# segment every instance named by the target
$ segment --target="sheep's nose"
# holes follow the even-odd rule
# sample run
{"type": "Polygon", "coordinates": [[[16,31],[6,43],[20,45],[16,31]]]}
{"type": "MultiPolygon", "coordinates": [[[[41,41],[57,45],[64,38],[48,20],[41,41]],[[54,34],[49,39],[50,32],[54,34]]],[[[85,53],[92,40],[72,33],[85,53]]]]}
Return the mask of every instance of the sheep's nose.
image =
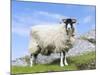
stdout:
{"type": "Polygon", "coordinates": [[[70,42],[70,40],[67,40],[67,42],[70,42]]]}

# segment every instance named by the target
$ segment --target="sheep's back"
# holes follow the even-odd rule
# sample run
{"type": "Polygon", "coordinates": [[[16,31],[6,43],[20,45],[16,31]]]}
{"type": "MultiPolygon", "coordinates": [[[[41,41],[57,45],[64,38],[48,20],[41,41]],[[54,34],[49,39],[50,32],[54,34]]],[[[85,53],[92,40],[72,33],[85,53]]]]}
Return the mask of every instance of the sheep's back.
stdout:
{"type": "Polygon", "coordinates": [[[49,50],[53,50],[55,52],[61,52],[59,51],[66,49],[64,48],[68,48],[67,43],[68,37],[63,27],[64,26],[60,27],[58,25],[58,29],[57,27],[49,27],[51,28],[47,27],[33,27],[32,30],[32,36],[36,41],[41,48],[44,49],[49,50]]]}

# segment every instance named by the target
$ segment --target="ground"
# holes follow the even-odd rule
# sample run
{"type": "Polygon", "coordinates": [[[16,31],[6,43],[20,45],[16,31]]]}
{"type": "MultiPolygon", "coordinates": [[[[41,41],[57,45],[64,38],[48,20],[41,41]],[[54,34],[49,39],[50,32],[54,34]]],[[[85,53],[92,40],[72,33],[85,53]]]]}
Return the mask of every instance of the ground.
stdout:
{"type": "Polygon", "coordinates": [[[66,71],[81,70],[86,70],[95,69],[96,67],[96,63],[95,65],[96,60],[96,56],[95,53],[96,55],[95,51],[91,51],[93,52],[88,52],[84,53],[81,55],[74,56],[68,57],[67,61],[68,59],[68,63],[69,65],[64,67],[60,67],[59,65],[59,61],[60,59],[55,60],[55,61],[50,64],[41,64],[33,65],[33,67],[25,66],[26,67],[18,66],[12,66],[11,71],[12,74],[29,73],[33,73],[48,72],[53,72],[57,71],[55,72],[60,71],[66,71]]]}

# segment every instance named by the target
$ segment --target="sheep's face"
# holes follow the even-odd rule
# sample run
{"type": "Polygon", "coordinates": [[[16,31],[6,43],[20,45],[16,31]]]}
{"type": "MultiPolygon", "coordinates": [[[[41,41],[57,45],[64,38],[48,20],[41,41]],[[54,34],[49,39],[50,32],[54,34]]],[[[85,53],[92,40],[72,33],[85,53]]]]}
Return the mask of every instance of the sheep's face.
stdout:
{"type": "Polygon", "coordinates": [[[68,39],[72,44],[75,40],[75,37],[74,39],[75,34],[74,36],[75,33],[72,28],[68,28],[67,31],[68,39]]]}
{"type": "Polygon", "coordinates": [[[67,18],[69,19],[65,19],[61,20],[63,21],[64,24],[65,22],[65,26],[68,36],[69,34],[73,36],[74,36],[74,29],[75,31],[73,24],[77,23],[76,22],[76,19],[75,19],[67,18]],[[70,29],[70,30],[69,31],[69,29],[70,29]]]}

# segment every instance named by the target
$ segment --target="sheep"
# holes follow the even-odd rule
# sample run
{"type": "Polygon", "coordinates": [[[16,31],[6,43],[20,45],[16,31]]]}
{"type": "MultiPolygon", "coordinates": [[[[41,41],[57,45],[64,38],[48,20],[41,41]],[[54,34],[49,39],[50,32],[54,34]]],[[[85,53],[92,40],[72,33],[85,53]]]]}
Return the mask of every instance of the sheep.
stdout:
{"type": "Polygon", "coordinates": [[[66,26],[66,24],[64,23],[62,23],[58,25],[51,25],[53,26],[47,25],[42,25],[34,26],[31,28],[30,35],[29,49],[30,55],[30,65],[32,68],[33,64],[36,64],[36,59],[38,54],[40,53],[44,55],[50,55],[52,53],[60,53],[60,66],[62,67],[66,65],[68,65],[66,58],[66,54],[73,45],[75,40],[74,36],[75,30],[73,33],[73,28],[66,26]]]}

